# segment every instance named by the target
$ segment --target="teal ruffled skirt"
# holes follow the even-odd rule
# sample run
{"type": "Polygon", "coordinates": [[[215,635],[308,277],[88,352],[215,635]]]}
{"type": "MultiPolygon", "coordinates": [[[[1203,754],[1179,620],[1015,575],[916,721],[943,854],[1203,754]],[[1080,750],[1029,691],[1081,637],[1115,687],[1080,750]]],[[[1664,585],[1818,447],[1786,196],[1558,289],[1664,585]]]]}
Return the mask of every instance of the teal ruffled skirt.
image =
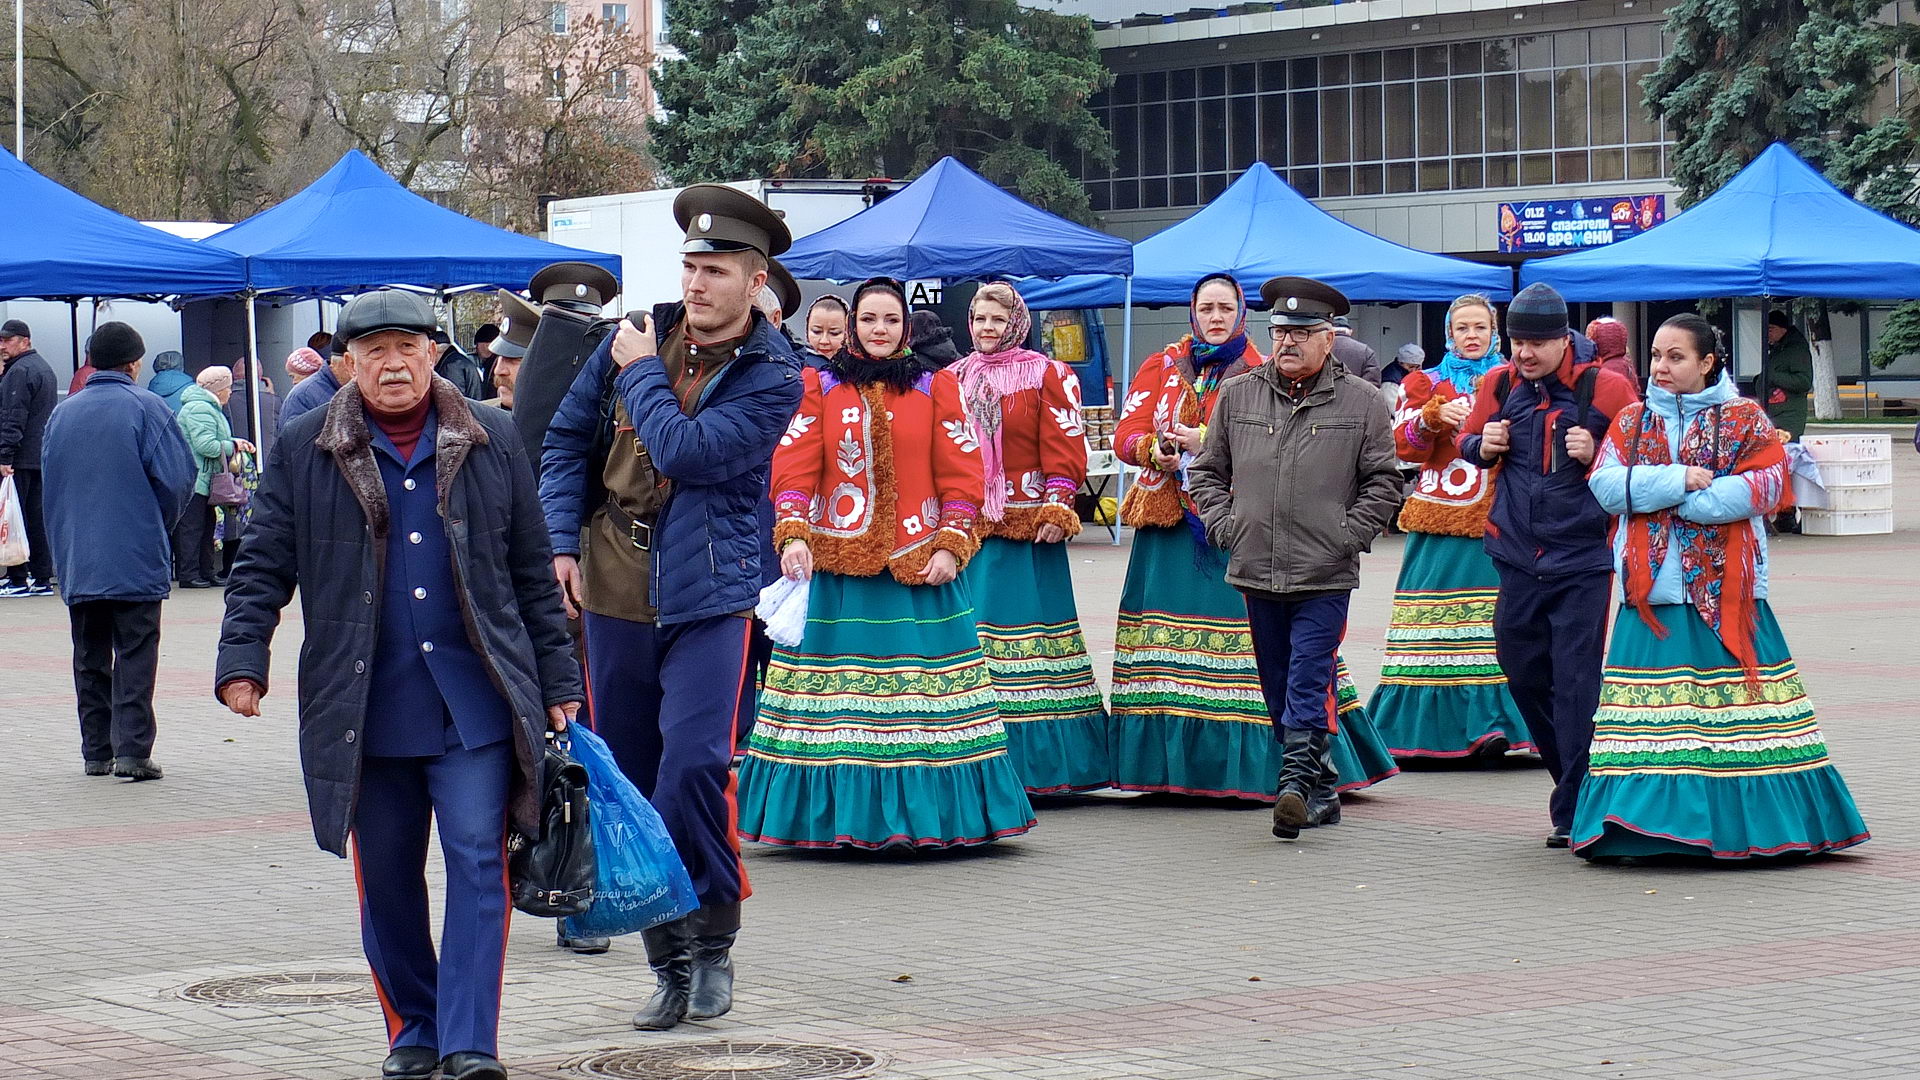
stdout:
{"type": "Polygon", "coordinates": [[[1840,774],[1832,764],[1796,667],[1768,604],[1758,602],[1754,645],[1759,663],[1758,687],[1750,686],[1737,661],[1691,605],[1661,605],[1651,609],[1669,633],[1661,640],[1631,608],[1623,608],[1614,623],[1588,775],[1580,792],[1572,834],[1573,851],[1588,858],[1685,854],[1731,860],[1836,851],[1866,841],[1870,835],[1840,774]]]}
{"type": "Polygon", "coordinates": [[[760,698],[756,722],[738,773],[739,833],[746,840],[797,847],[938,848],[976,845],[1026,832],[1036,820],[1007,752],[1007,742],[964,582],[909,588],[885,574],[868,578],[819,573],[811,581],[807,627],[799,647],[775,649],[760,698]]]}

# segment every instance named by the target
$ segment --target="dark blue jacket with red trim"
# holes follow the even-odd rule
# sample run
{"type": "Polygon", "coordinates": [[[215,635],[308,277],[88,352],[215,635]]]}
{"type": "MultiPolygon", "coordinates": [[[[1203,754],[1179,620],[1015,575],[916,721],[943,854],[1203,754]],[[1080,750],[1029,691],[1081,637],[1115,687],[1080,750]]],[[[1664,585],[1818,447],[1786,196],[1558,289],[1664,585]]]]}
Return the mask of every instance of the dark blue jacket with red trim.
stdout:
{"type": "Polygon", "coordinates": [[[1485,375],[1472,413],[1462,427],[1460,456],[1485,468],[1499,467],[1494,476],[1494,495],[1484,540],[1487,552],[1501,568],[1542,578],[1612,571],[1612,554],[1607,540],[1611,519],[1587,487],[1588,466],[1570,458],[1564,450],[1566,434],[1577,425],[1590,430],[1598,447],[1616,413],[1639,399],[1630,382],[1577,354],[1572,345],[1558,371],[1538,381],[1525,380],[1509,362],[1485,375]],[[1480,455],[1484,425],[1499,420],[1510,422],[1510,450],[1490,458],[1480,455]],[[1590,400],[1582,404],[1577,388],[1584,372],[1594,371],[1590,400]],[[1508,389],[1502,401],[1496,391],[1504,384],[1508,389]]]}

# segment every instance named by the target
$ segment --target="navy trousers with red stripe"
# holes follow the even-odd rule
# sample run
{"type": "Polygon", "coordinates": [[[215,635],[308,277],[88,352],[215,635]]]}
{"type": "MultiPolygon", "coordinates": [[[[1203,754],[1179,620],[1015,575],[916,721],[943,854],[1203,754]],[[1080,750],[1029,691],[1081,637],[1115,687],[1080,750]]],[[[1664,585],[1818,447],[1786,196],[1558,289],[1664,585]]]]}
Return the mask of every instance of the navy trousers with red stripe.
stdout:
{"type": "Polygon", "coordinates": [[[1345,591],[1294,600],[1248,595],[1246,601],[1257,670],[1277,741],[1282,739],[1285,728],[1331,731],[1336,726],[1335,679],[1338,651],[1344,636],[1351,594],[1345,591]]]}
{"type": "Polygon", "coordinates": [[[737,808],[731,764],[740,698],[744,691],[751,644],[752,619],[724,615],[665,627],[586,612],[583,620],[592,729],[606,741],[619,767],[663,817],[703,907],[736,903],[749,891],[737,837],[737,808]]]}
{"type": "Polygon", "coordinates": [[[495,1056],[510,902],[505,872],[505,832],[512,753],[510,740],[475,749],[455,747],[436,757],[364,757],[353,829],[353,855],[360,894],[363,944],[386,1016],[390,1047],[426,1046],[445,1054],[471,1050],[495,1056]],[[439,954],[431,937],[426,874],[430,825],[436,822],[448,880],[439,954]]]}

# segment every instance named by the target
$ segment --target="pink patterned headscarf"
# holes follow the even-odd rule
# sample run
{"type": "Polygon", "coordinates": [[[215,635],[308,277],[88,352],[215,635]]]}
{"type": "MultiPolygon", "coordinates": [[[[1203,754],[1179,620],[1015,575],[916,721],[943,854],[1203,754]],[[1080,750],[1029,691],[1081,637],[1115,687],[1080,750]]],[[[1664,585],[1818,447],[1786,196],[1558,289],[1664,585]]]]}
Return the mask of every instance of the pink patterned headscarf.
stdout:
{"type": "Polygon", "coordinates": [[[968,310],[985,300],[1009,309],[1009,325],[999,351],[989,354],[976,350],[952,365],[962,388],[962,400],[980,438],[986,482],[985,517],[997,522],[1004,518],[1006,498],[1002,436],[1002,400],[1009,395],[1040,388],[1050,360],[1045,354],[1024,347],[1031,328],[1031,314],[1025,302],[1011,286],[998,281],[981,286],[968,310]]]}

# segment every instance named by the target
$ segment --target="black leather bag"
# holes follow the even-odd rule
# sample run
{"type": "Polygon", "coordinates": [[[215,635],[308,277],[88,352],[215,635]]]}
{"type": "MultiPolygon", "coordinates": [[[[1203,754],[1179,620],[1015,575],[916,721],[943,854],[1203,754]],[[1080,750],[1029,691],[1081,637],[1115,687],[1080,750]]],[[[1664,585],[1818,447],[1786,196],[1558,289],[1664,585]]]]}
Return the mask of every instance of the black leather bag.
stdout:
{"type": "Polygon", "coordinates": [[[585,767],[570,756],[568,740],[548,732],[544,754],[544,782],[541,794],[541,834],[533,839],[514,833],[509,842],[509,876],[514,907],[525,913],[546,919],[583,914],[592,903],[597,867],[589,816],[588,775],[585,767]]]}

